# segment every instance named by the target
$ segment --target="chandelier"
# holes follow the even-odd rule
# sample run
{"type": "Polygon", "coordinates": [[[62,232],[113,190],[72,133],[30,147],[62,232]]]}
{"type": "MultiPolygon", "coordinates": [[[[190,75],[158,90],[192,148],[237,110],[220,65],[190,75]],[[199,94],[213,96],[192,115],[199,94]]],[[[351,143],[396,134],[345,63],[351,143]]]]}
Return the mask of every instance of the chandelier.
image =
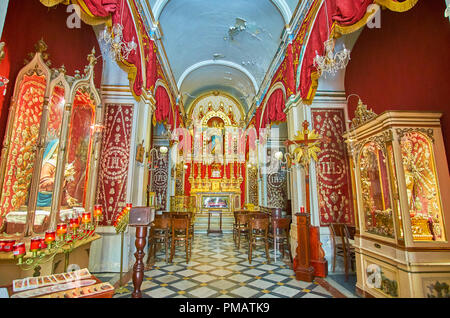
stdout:
{"type": "Polygon", "coordinates": [[[111,33],[106,25],[105,28],[100,35],[100,39],[104,41],[106,45],[109,45],[109,53],[111,58],[117,61],[125,60],[129,58],[130,53],[134,51],[137,47],[137,45],[133,38],[131,42],[125,42],[123,39],[123,27],[121,23],[117,23],[112,26],[111,33]]]}
{"type": "Polygon", "coordinates": [[[334,40],[335,39],[331,38],[324,42],[325,52],[324,56],[320,56],[316,50],[316,55],[314,59],[314,66],[319,70],[320,76],[324,72],[331,74],[332,76],[336,75],[337,71],[346,67],[350,59],[350,51],[346,49],[345,45],[343,45],[343,50],[336,53],[334,53],[334,40]]]}

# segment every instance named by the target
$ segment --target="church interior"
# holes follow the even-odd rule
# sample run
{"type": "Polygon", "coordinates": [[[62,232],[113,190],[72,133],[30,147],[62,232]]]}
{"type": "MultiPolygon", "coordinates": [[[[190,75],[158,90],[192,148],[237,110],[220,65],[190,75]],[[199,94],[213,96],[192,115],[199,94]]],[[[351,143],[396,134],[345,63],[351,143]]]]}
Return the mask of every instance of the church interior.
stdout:
{"type": "Polygon", "coordinates": [[[450,181],[447,155],[450,149],[450,0],[13,0],[1,0],[0,5],[0,136],[2,142],[0,170],[0,298],[450,298],[450,181]]]}

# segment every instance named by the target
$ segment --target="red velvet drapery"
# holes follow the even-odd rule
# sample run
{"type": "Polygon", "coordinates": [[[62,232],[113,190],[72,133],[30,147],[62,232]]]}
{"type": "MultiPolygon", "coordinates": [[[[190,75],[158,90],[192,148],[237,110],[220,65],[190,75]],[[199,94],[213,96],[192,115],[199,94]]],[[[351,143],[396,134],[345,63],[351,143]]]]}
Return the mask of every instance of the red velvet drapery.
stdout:
{"type": "Polygon", "coordinates": [[[314,65],[314,58],[316,55],[316,50],[319,55],[323,55],[324,49],[324,42],[329,39],[331,32],[331,17],[332,11],[326,8],[325,2],[319,10],[315,23],[313,27],[303,56],[303,60],[301,69],[299,90],[301,98],[304,100],[308,100],[311,96],[312,81],[311,76],[317,71],[314,65]]]}
{"type": "MultiPolygon", "coordinates": [[[[86,15],[95,18],[105,18],[111,15],[111,20],[112,24],[120,23],[123,27],[122,33],[124,42],[129,42],[134,39],[138,46],[136,50],[132,51],[128,57],[123,63],[128,70],[129,76],[133,83],[133,92],[136,96],[140,96],[142,94],[143,84],[143,78],[139,38],[137,32],[134,22],[133,15],[130,9],[128,2],[123,0],[76,0],[75,2],[80,5],[81,10],[83,10],[86,15]]],[[[130,5],[135,5],[134,1],[130,5]]]]}
{"type": "Polygon", "coordinates": [[[276,89],[271,95],[268,100],[262,118],[260,128],[264,128],[268,125],[274,122],[281,122],[286,121],[286,115],[284,112],[285,105],[284,100],[283,91],[280,89],[276,89]]]}
{"type": "Polygon", "coordinates": [[[296,93],[295,90],[295,82],[294,69],[293,56],[293,52],[292,43],[290,43],[287,48],[286,57],[286,70],[285,74],[287,87],[286,88],[288,97],[296,93]]]}
{"type": "Polygon", "coordinates": [[[157,122],[162,122],[167,121],[168,124],[172,125],[173,121],[173,113],[169,96],[166,90],[163,86],[158,86],[155,95],[156,103],[155,118],[157,122]]]}
{"type": "Polygon", "coordinates": [[[344,26],[352,25],[356,23],[362,19],[366,12],[368,6],[374,1],[372,0],[327,0],[327,3],[329,12],[332,12],[332,21],[337,22],[339,25],[344,26]]]}

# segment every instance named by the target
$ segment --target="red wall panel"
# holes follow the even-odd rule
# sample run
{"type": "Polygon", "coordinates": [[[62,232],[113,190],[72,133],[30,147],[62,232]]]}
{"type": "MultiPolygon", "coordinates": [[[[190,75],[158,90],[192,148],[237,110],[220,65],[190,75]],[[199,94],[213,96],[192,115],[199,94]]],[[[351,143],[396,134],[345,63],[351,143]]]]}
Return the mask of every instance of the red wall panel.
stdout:
{"type": "MultiPolygon", "coordinates": [[[[358,94],[366,105],[378,114],[388,110],[440,111],[445,113],[442,119],[443,132],[447,155],[450,154],[450,43],[450,21],[444,17],[445,1],[437,0],[418,1],[414,8],[404,13],[396,13],[384,9],[381,14],[381,28],[377,29],[364,28],[352,51],[352,58],[346,70],[345,86],[347,95],[352,94],[358,94]]],[[[351,98],[349,105],[349,116],[353,116],[357,103],[357,98],[351,98]]]]}

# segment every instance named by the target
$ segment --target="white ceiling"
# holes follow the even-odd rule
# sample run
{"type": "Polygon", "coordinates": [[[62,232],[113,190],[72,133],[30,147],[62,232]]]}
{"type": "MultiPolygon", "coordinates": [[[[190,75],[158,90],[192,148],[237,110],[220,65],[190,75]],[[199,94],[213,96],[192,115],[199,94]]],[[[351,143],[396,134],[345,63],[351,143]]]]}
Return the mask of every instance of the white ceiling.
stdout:
{"type": "Polygon", "coordinates": [[[189,0],[149,0],[155,19],[158,19],[163,33],[162,40],[173,73],[186,108],[192,100],[192,97],[211,90],[222,90],[235,96],[247,109],[258,90],[280,44],[280,37],[285,25],[289,23],[298,1],[294,0],[189,0]]]}

